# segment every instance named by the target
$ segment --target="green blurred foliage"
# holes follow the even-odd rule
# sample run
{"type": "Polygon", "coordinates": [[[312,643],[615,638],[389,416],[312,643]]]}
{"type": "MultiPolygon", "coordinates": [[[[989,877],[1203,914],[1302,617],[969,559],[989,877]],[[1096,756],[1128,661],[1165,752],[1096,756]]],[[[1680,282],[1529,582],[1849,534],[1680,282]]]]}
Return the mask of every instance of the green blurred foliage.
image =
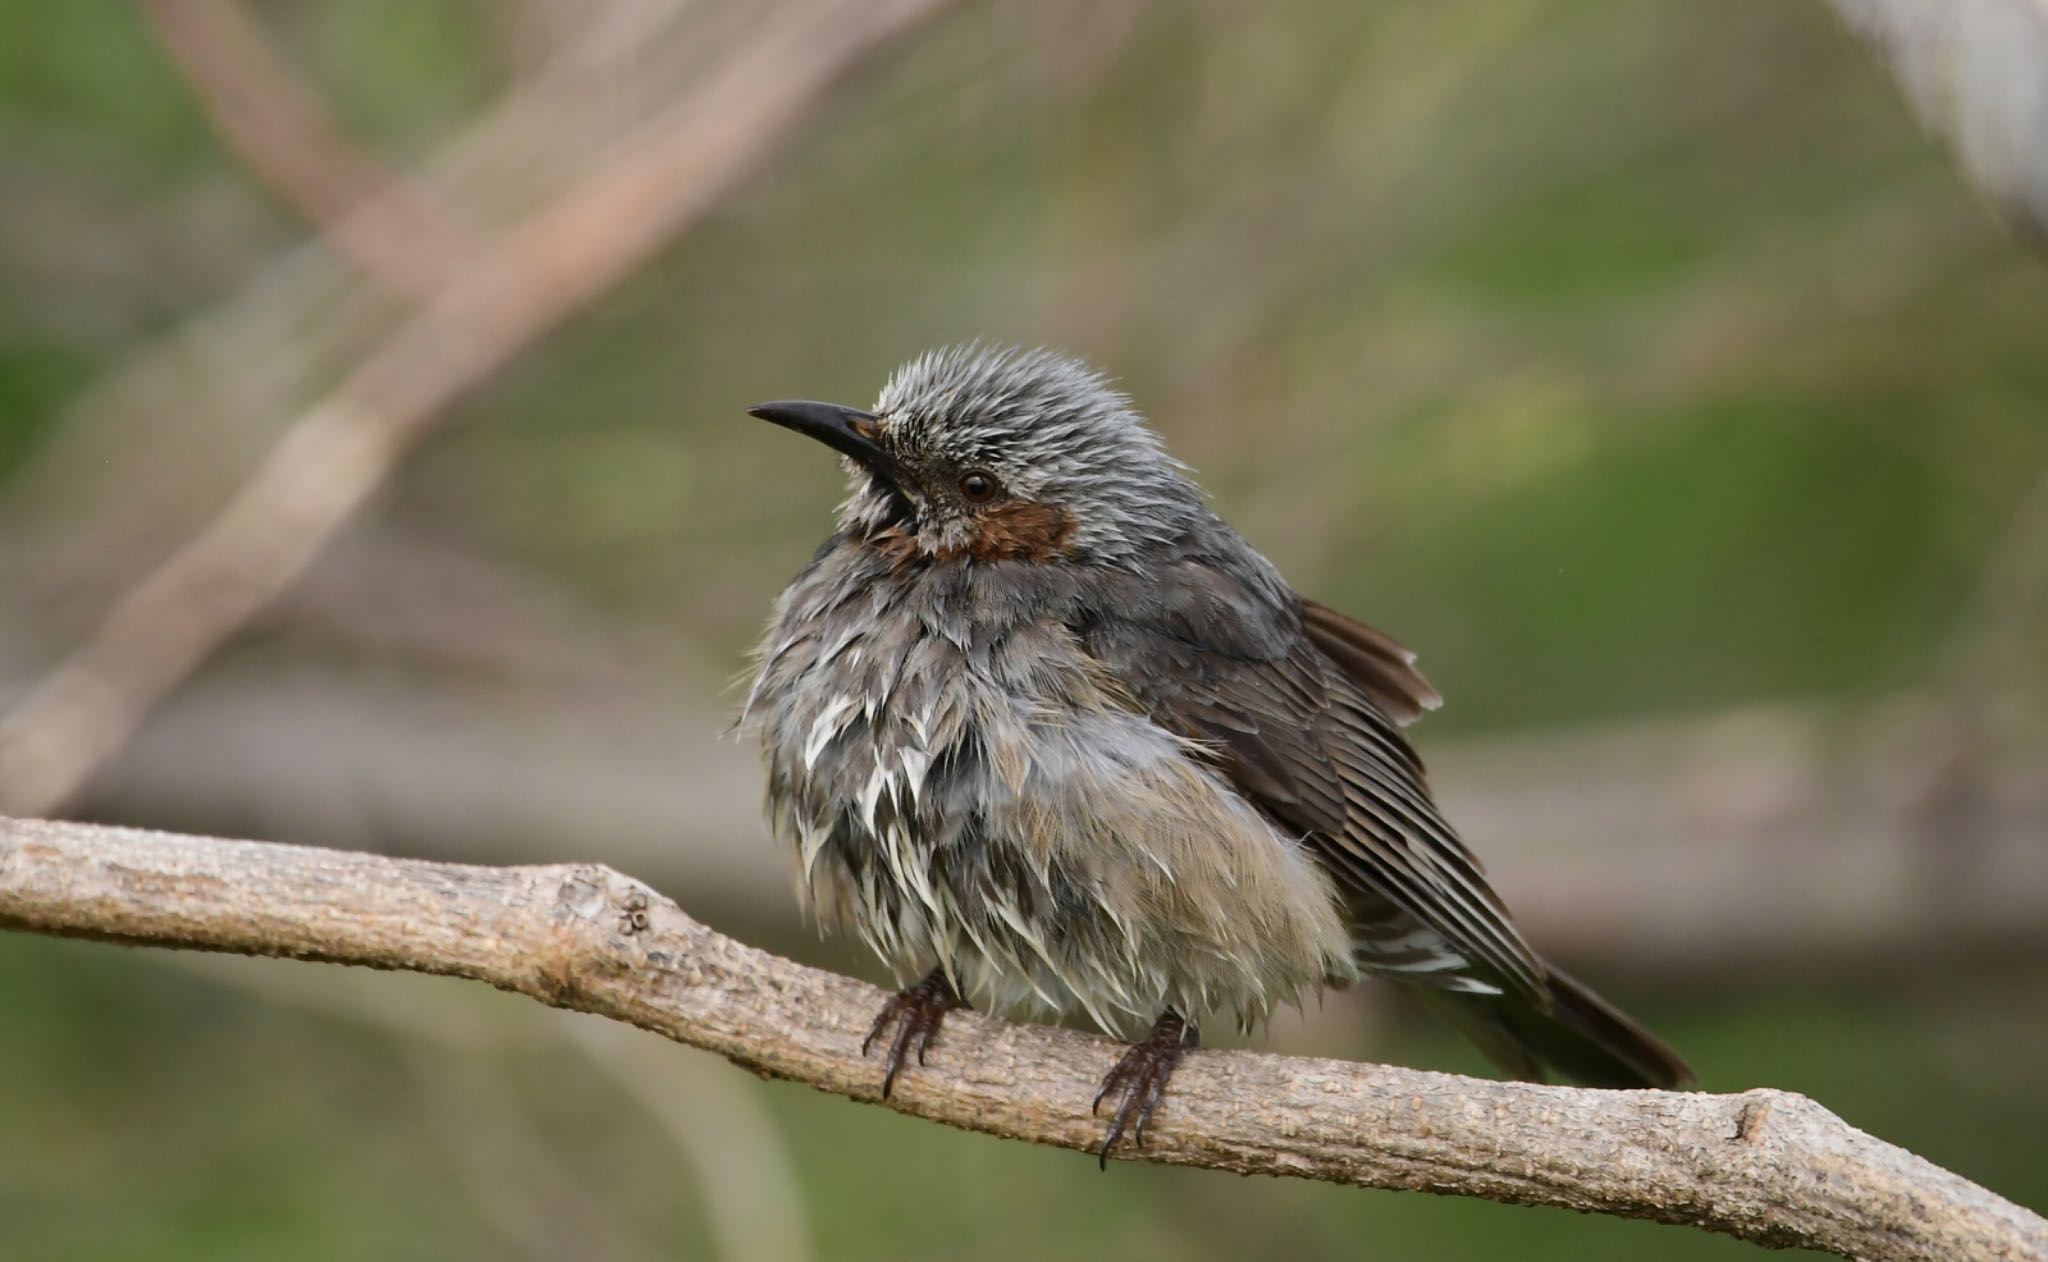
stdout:
{"type": "MultiPolygon", "coordinates": [[[[523,560],[620,619],[672,629],[677,655],[728,673],[777,588],[823,532],[839,483],[831,464],[744,421],[758,397],[871,398],[891,364],[932,343],[975,337],[1061,344],[1114,369],[1239,525],[1305,588],[1417,643],[1452,704],[1422,737],[1787,699],[1842,702],[1925,686],[2014,507],[2048,462],[2048,277],[1998,229],[1819,4],[1596,0],[1335,6],[1291,0],[1273,6],[1149,5],[1125,40],[1084,6],[972,5],[846,95],[746,193],[476,398],[406,472],[383,511],[523,560]]],[[[679,1257],[709,1248],[694,1192],[650,1123],[567,1050],[424,1051],[342,1019],[305,1015],[113,948],[0,938],[0,1255],[11,1260],[506,1256],[423,1103],[422,1056],[476,1055],[624,1231],[679,1257]]],[[[84,386],[175,321],[244,282],[303,231],[233,168],[126,5],[48,0],[0,10],[0,477],[29,463],[84,386]]],[[[1129,1167],[957,1134],[730,1071],[731,1090],[763,1090],[792,1147],[819,1256],[1364,1257],[1737,1258],[1746,1246],[1670,1229],[1455,1201],[1129,1167]]],[[[2048,1204],[2048,1094],[2022,1050],[2044,1046],[2041,960],[1982,976],[1933,966],[1902,979],[1738,979],[1716,993],[1627,996],[1723,1089],[1764,1083],[1810,1092],[1851,1119],[2024,1202],[2048,1204]]],[[[397,164],[430,151],[506,82],[489,4],[410,0],[331,6],[296,0],[260,9],[355,130],[397,164]]],[[[1369,1050],[1406,1063],[1478,1068],[1447,1033],[1403,1024],[1369,1050]]]]}

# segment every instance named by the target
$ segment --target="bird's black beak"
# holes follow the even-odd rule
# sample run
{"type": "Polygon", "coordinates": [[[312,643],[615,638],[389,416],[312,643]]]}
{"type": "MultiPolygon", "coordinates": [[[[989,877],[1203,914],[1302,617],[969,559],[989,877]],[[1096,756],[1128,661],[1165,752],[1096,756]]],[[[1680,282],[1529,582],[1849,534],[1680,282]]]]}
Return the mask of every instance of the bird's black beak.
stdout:
{"type": "Polygon", "coordinates": [[[901,468],[894,457],[876,441],[878,434],[878,418],[872,413],[835,404],[807,401],[776,401],[749,408],[749,414],[813,438],[851,458],[872,472],[894,484],[901,468]]]}

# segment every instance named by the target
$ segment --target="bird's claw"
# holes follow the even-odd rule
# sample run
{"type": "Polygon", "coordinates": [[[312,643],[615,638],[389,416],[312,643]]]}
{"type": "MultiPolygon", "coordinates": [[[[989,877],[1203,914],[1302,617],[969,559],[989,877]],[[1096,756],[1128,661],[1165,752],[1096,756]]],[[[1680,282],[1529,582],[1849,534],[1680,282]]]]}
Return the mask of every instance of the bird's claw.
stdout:
{"type": "Polygon", "coordinates": [[[1113,1095],[1120,1097],[1098,1154],[1099,1165],[1106,1170],[1108,1158],[1128,1130],[1136,1146],[1143,1149],[1147,1126],[1158,1106],[1166,1086],[1188,1048],[1198,1045],[1198,1031],[1177,1014],[1170,1012],[1162,1016],[1147,1039],[1132,1045],[1105,1077],[1090,1112],[1099,1117],[1102,1104],[1113,1095]]]}
{"type": "Polygon", "coordinates": [[[924,1064],[947,1013],[967,1006],[940,970],[935,970],[920,982],[899,992],[888,1001],[876,1018],[861,1045],[862,1056],[868,1055],[875,1042],[894,1026],[894,1033],[890,1041],[881,1095],[885,1100],[891,1097],[894,1084],[914,1044],[918,1063],[924,1064]]]}

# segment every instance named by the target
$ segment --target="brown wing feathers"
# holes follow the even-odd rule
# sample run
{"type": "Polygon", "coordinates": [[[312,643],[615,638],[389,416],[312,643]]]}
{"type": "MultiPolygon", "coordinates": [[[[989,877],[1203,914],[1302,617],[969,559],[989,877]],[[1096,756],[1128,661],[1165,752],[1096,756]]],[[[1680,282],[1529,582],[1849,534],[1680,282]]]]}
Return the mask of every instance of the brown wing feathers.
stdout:
{"type": "Polygon", "coordinates": [[[1301,608],[1304,634],[1390,717],[1404,726],[1441,705],[1441,697],[1415,667],[1416,655],[1376,629],[1314,601],[1302,599],[1301,608]]]}
{"type": "Polygon", "coordinates": [[[1474,857],[1436,812],[1424,784],[1421,764],[1395,723],[1440,703],[1406,651],[1380,632],[1311,602],[1302,602],[1300,627],[1275,620],[1261,652],[1249,652],[1245,625],[1213,625],[1214,611],[1227,609],[1240,619],[1250,600],[1216,601],[1216,588],[1231,581],[1204,566],[1180,569],[1182,600],[1165,599],[1166,619],[1151,626],[1120,625],[1109,655],[1152,667],[1119,673],[1150,684],[1137,690],[1159,721],[1208,745],[1242,793],[1307,842],[1343,884],[1373,899],[1389,899],[1500,981],[1543,1005],[1549,1002],[1543,968],[1512,925],[1474,857]],[[1171,659],[1174,670],[1160,671],[1160,659],[1171,659]]]}

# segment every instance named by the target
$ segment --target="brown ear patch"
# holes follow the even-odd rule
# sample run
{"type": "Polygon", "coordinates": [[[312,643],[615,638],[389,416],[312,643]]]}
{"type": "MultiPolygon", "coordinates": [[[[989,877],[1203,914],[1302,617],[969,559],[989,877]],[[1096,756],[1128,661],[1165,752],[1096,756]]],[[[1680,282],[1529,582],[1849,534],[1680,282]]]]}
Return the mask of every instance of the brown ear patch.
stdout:
{"type": "Polygon", "coordinates": [[[1013,501],[990,507],[978,515],[980,533],[967,550],[976,560],[987,561],[1018,559],[1043,562],[1067,552],[1077,528],[1076,518],[1061,506],[1013,501]]]}

